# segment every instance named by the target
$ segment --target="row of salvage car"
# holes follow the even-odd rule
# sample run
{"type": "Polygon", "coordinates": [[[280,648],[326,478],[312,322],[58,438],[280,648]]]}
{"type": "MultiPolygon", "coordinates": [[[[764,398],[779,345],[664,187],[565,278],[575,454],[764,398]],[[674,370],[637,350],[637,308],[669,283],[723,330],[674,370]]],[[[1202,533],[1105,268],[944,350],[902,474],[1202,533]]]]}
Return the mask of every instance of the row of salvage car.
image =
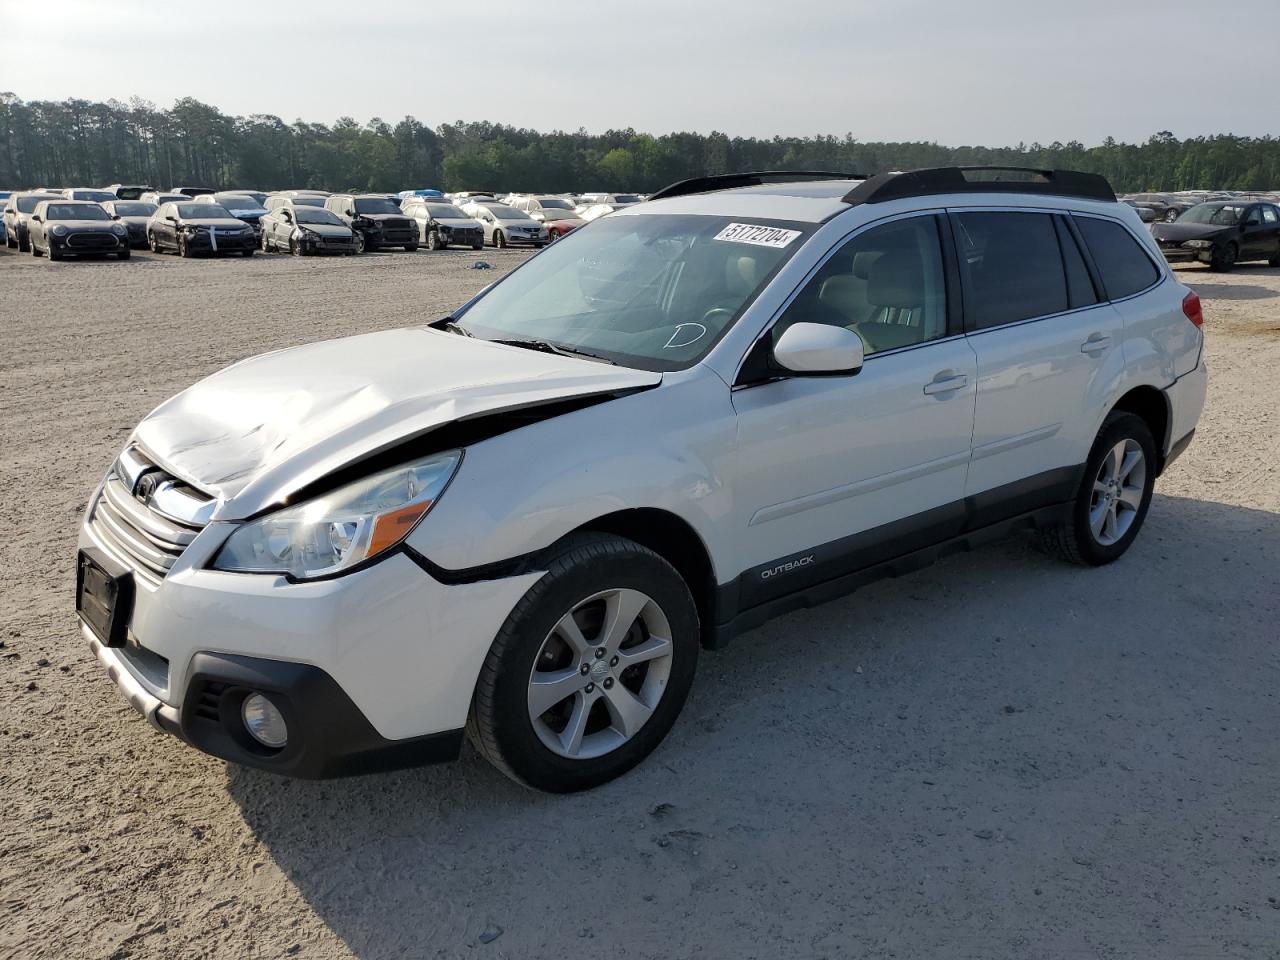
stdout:
{"type": "Polygon", "coordinates": [[[285,251],[294,255],[363,253],[372,250],[465,247],[528,245],[539,248],[593,219],[643,198],[636,195],[584,195],[581,199],[561,195],[511,194],[499,200],[492,194],[474,190],[448,196],[435,190],[404,191],[400,194],[339,194],[303,189],[267,193],[249,190],[221,191],[198,187],[180,187],[167,192],[115,184],[109,188],[68,188],[55,192],[48,189],[11,193],[4,199],[3,226],[6,246],[54,260],[87,255],[127,258],[135,247],[185,256],[285,251]]]}

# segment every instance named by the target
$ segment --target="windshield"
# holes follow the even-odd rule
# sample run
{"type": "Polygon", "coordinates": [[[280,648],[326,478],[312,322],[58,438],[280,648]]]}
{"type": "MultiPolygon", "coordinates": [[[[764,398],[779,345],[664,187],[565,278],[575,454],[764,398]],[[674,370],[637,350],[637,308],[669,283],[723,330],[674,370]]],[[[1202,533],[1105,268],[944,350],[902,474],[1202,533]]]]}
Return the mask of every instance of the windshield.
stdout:
{"type": "Polygon", "coordinates": [[[344,222],[325,208],[305,207],[295,207],[294,211],[296,223],[315,224],[323,224],[343,226],[344,222]]]}
{"type": "Polygon", "coordinates": [[[493,287],[456,318],[459,328],[484,339],[542,340],[569,350],[579,350],[613,359],[622,364],[655,371],[681,369],[701,359],[782,264],[801,246],[812,225],[780,221],[753,220],[743,225],[722,217],[671,214],[610,217],[554,243],[493,287]]]}
{"type": "Polygon", "coordinates": [[[640,202],[639,196],[631,194],[615,194],[613,203],[618,204],[635,204],[640,202]]]}
{"type": "Polygon", "coordinates": [[[487,205],[486,203],[485,207],[499,220],[512,221],[531,221],[532,219],[528,214],[523,211],[510,207],[499,204],[487,205]]]}
{"type": "Polygon", "coordinates": [[[470,219],[465,212],[455,206],[448,204],[430,204],[425,206],[428,213],[433,219],[470,219]]]}
{"type": "Polygon", "coordinates": [[[1244,206],[1208,204],[1200,204],[1187,211],[1179,218],[1179,222],[1196,224],[1226,226],[1238,225],[1243,215],[1244,206]]]}
{"type": "Polygon", "coordinates": [[[553,209],[572,211],[573,207],[567,200],[561,198],[547,197],[538,198],[541,206],[544,210],[553,209]]]}
{"type": "Polygon", "coordinates": [[[17,212],[26,213],[31,213],[40,202],[48,199],[48,195],[19,196],[15,201],[17,212]]]}
{"type": "Polygon", "coordinates": [[[120,216],[151,216],[157,209],[155,204],[143,202],[123,202],[119,201],[114,204],[113,208],[116,214],[120,216]]]}
{"type": "Polygon", "coordinates": [[[210,203],[182,203],[175,205],[179,217],[197,219],[235,219],[228,211],[218,204],[210,203]]]}
{"type": "Polygon", "coordinates": [[[387,198],[380,198],[372,199],[355,199],[354,204],[357,214],[368,215],[378,215],[391,214],[398,215],[402,212],[397,205],[387,198]]]}
{"type": "Polygon", "coordinates": [[[291,198],[291,201],[295,206],[324,207],[326,198],[312,195],[302,195],[291,198]]]}
{"type": "Polygon", "coordinates": [[[109,220],[110,217],[103,208],[95,204],[59,204],[49,203],[45,213],[45,220],[109,220]]]}
{"type": "Polygon", "coordinates": [[[244,210],[261,210],[261,204],[252,197],[248,195],[218,195],[214,202],[229,210],[237,209],[244,210]]]}

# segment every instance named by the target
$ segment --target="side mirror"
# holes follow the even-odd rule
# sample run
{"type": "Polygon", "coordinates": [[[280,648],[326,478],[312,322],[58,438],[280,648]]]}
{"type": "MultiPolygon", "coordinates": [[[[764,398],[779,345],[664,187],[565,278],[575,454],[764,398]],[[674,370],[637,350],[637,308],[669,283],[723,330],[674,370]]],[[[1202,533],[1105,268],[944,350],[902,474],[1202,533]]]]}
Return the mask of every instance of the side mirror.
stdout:
{"type": "Polygon", "coordinates": [[[799,375],[852,375],[860,371],[864,362],[863,342],[858,334],[843,327],[798,321],[785,330],[773,348],[773,359],[784,369],[799,375]]]}
{"type": "Polygon", "coordinates": [[[177,223],[177,217],[174,215],[169,215],[165,217],[166,221],[170,222],[177,223]]]}
{"type": "Polygon", "coordinates": [[[118,215],[113,214],[111,218],[111,219],[115,221],[118,221],[122,218],[118,215]]]}
{"type": "Polygon", "coordinates": [[[30,219],[34,222],[42,222],[42,218],[38,215],[33,215],[30,219]]]}

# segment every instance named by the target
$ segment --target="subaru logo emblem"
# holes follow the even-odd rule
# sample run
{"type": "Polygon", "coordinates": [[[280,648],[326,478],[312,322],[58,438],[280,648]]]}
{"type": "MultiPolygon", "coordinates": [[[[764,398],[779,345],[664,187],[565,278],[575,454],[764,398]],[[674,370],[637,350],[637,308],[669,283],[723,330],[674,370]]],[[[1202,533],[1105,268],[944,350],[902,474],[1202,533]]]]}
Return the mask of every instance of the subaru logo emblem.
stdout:
{"type": "Polygon", "coordinates": [[[144,503],[148,503],[154,495],[159,482],[155,474],[150,472],[142,474],[137,481],[133,492],[136,498],[144,503]]]}

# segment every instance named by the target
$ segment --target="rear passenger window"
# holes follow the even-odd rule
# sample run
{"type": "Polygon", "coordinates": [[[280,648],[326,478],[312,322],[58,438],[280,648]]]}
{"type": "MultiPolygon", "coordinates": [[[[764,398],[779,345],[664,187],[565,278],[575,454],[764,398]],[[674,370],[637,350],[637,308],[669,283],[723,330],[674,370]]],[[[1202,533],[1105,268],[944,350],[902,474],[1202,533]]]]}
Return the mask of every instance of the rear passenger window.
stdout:
{"type": "Polygon", "coordinates": [[[1074,218],[1089,249],[1109,299],[1120,299],[1142,291],[1158,281],[1159,272],[1139,243],[1125,228],[1116,223],[1092,217],[1081,216],[1074,218]]]}
{"type": "Polygon", "coordinates": [[[1278,215],[1275,207],[1262,207],[1261,209],[1264,222],[1267,223],[1275,223],[1280,221],[1280,215],[1278,215]]]}
{"type": "Polygon", "coordinates": [[[1012,212],[972,212],[952,215],[965,287],[966,309],[970,329],[984,329],[1022,320],[1063,312],[1069,308],[1066,276],[1053,218],[1047,214],[1012,212]]]}

